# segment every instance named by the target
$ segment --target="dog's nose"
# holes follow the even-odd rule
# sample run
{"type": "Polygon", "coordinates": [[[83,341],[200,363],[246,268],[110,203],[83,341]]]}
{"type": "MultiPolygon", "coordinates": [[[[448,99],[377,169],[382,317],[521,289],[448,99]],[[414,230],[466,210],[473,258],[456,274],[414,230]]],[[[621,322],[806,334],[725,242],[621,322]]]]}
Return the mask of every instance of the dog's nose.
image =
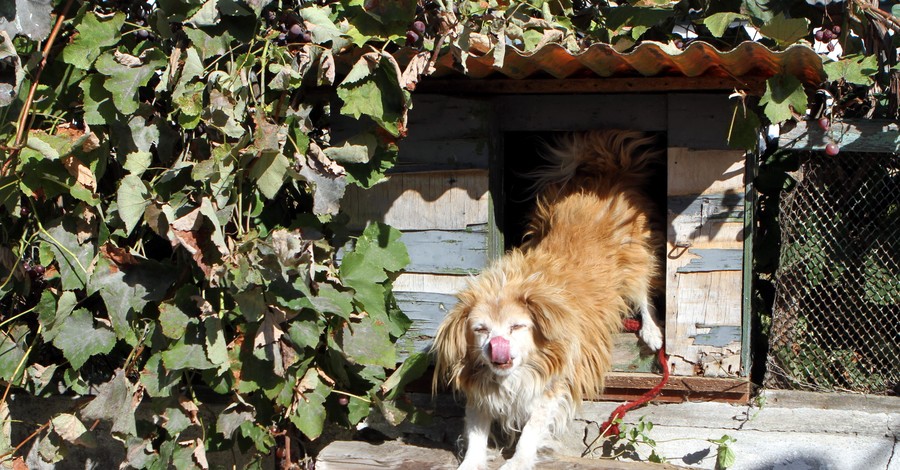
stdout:
{"type": "Polygon", "coordinates": [[[510,362],[510,345],[508,340],[501,336],[494,336],[489,343],[489,352],[492,362],[498,364],[505,364],[510,362]]]}

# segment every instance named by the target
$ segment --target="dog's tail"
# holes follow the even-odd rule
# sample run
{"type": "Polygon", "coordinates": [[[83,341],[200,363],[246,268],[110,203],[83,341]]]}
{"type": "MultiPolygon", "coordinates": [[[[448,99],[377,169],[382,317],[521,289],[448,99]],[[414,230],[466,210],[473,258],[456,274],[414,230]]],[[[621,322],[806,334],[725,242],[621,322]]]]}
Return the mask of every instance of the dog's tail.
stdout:
{"type": "Polygon", "coordinates": [[[652,164],[658,162],[659,152],[653,148],[655,137],[639,131],[603,130],[581,133],[573,133],[561,138],[553,145],[547,148],[544,156],[551,164],[532,173],[535,191],[557,183],[563,186],[580,174],[617,181],[625,180],[637,183],[644,183],[650,177],[652,164]]]}

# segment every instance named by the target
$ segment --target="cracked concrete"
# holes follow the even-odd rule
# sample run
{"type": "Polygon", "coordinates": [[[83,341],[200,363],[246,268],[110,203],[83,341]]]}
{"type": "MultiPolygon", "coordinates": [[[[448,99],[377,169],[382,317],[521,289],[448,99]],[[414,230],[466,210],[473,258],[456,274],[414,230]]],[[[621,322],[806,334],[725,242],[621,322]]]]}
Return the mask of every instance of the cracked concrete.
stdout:
{"type": "MultiPolygon", "coordinates": [[[[653,405],[631,412],[626,418],[626,424],[636,424],[642,417],[655,425],[647,435],[657,442],[656,452],[676,465],[715,469],[716,446],[708,442],[728,435],[736,440],[730,445],[736,456],[734,470],[790,469],[805,470],[900,470],[898,443],[900,434],[900,398],[812,394],[800,392],[764,392],[757,401],[762,406],[741,406],[716,403],[690,403],[653,405]]],[[[607,403],[587,403],[581,410],[580,416],[603,421],[617,404],[607,403]]],[[[584,448],[583,437],[586,425],[571,430],[564,441],[564,452],[579,451],[584,448]]],[[[649,446],[639,446],[638,454],[645,459],[650,451],[649,446]]]]}

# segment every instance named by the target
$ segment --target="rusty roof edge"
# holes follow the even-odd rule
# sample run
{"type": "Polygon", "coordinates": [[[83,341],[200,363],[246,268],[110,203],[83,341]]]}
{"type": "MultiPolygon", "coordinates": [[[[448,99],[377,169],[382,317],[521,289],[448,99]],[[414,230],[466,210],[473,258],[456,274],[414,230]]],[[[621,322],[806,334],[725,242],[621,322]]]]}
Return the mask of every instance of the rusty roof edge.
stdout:
{"type": "Polygon", "coordinates": [[[739,44],[730,50],[720,51],[707,42],[693,41],[683,51],[670,44],[648,41],[640,44],[628,52],[619,52],[607,44],[596,44],[574,54],[558,44],[551,43],[533,51],[524,52],[507,44],[503,64],[495,66],[493,50],[481,55],[469,54],[465,72],[448,53],[436,65],[435,77],[463,76],[478,79],[498,75],[514,79],[524,79],[543,73],[551,77],[561,79],[589,74],[599,77],[634,76],[683,76],[688,77],[711,76],[725,76],[736,77],[751,75],[767,77],[783,73],[795,76],[807,85],[816,86],[824,82],[826,78],[822,57],[807,45],[792,45],[782,51],[774,51],[759,43],[748,41],[739,44]]]}

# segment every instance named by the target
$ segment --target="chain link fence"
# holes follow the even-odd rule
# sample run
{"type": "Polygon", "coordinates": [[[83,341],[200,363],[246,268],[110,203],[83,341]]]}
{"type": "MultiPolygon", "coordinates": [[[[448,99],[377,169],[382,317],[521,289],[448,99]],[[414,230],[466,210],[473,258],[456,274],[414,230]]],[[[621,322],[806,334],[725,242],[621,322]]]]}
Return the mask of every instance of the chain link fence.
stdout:
{"type": "Polygon", "coordinates": [[[783,194],[780,209],[781,244],[780,263],[776,276],[776,295],[773,308],[766,382],[768,387],[821,391],[847,391],[877,394],[896,393],[900,379],[900,156],[888,154],[856,154],[843,152],[834,157],[812,152],[802,156],[795,187],[783,194]]]}

